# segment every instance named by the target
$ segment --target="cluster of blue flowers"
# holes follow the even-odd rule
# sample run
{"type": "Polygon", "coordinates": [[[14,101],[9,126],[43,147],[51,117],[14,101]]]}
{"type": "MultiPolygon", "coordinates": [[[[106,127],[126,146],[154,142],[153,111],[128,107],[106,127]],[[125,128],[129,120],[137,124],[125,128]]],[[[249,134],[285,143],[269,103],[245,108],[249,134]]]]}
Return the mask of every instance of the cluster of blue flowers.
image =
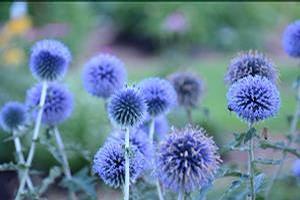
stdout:
{"type": "Polygon", "coordinates": [[[260,121],[276,115],[280,107],[280,97],[279,92],[275,84],[278,76],[272,62],[261,53],[249,51],[245,53],[239,53],[237,57],[233,58],[229,67],[225,78],[230,86],[227,93],[228,109],[236,113],[238,117],[250,124],[256,123],[260,121]]]}

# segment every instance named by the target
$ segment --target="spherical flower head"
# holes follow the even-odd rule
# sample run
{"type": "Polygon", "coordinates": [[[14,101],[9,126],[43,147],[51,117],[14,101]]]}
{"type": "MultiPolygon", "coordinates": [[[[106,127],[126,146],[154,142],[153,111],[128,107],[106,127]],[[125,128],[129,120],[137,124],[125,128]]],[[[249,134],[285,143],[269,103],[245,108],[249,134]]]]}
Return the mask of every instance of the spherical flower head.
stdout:
{"type": "Polygon", "coordinates": [[[285,30],[283,34],[282,44],[283,46],[284,51],[290,56],[293,57],[300,57],[300,20],[298,20],[288,25],[285,30]]]}
{"type": "Polygon", "coordinates": [[[295,160],[293,164],[292,171],[294,175],[295,176],[300,178],[300,159],[296,159],[298,160],[295,160]]]}
{"type": "Polygon", "coordinates": [[[258,76],[248,76],[239,80],[230,87],[227,94],[228,109],[236,113],[238,117],[239,117],[249,123],[255,123],[273,116],[276,115],[280,107],[280,95],[278,90],[274,84],[264,77],[258,76]]]}
{"type": "MultiPolygon", "coordinates": [[[[59,84],[53,82],[49,84],[47,90],[45,102],[43,109],[42,122],[48,125],[56,125],[61,123],[64,121],[70,116],[73,109],[73,99],[72,95],[67,88],[59,84]]],[[[42,84],[38,84],[30,89],[27,93],[26,103],[28,107],[33,108],[39,107],[40,100],[42,89],[42,84]]],[[[33,109],[33,116],[35,120],[37,113],[37,109],[33,109]]]]}
{"type": "Polygon", "coordinates": [[[199,77],[191,73],[185,72],[179,72],[169,75],[169,79],[176,90],[178,102],[180,105],[188,108],[192,108],[196,107],[202,96],[204,91],[203,82],[199,77]]]}
{"type": "Polygon", "coordinates": [[[124,86],[127,79],[127,73],[121,60],[116,57],[112,55],[106,54],[100,54],[92,58],[85,64],[83,75],[83,81],[85,89],[92,95],[98,97],[107,98],[111,96],[115,92],[124,86]]]}
{"type": "MultiPolygon", "coordinates": [[[[167,117],[164,115],[163,115],[156,117],[154,120],[154,140],[156,141],[160,141],[164,139],[169,131],[169,125],[167,117]]],[[[149,133],[150,123],[150,119],[148,119],[141,125],[141,129],[143,129],[148,135],[149,133]]]]}
{"type": "Polygon", "coordinates": [[[230,85],[234,83],[240,79],[250,75],[254,76],[258,75],[266,78],[272,82],[272,83],[276,83],[278,76],[277,69],[276,71],[275,66],[272,61],[263,54],[256,51],[251,51],[251,50],[247,52],[242,52],[232,59],[228,68],[227,72],[225,76],[225,82],[226,82],[230,85]]]}
{"type": "Polygon", "coordinates": [[[218,148],[212,138],[205,135],[204,129],[188,127],[181,130],[173,130],[166,140],[167,141],[162,142],[158,148],[157,167],[157,175],[163,185],[168,188],[176,192],[182,189],[186,192],[191,192],[196,189],[199,189],[212,181],[219,167],[221,160],[218,152],[218,148]]]}
{"type": "Polygon", "coordinates": [[[137,126],[143,122],[145,116],[146,110],[146,104],[144,98],[140,92],[138,88],[132,87],[126,87],[121,90],[115,93],[111,98],[108,105],[108,111],[111,122],[122,127],[132,127],[137,126]]]}
{"type": "MultiPolygon", "coordinates": [[[[94,172],[99,175],[102,180],[108,185],[114,188],[122,187],[125,181],[125,150],[121,142],[114,141],[107,141],[102,148],[100,148],[96,154],[95,154],[92,167],[94,172]]],[[[130,180],[133,184],[137,178],[141,175],[144,170],[144,164],[145,160],[142,155],[136,148],[132,147],[132,154],[130,158],[130,171],[129,169],[130,176],[130,180]]]]}
{"type": "Polygon", "coordinates": [[[151,116],[155,117],[159,115],[164,114],[170,110],[176,103],[177,97],[176,92],[171,84],[166,80],[158,78],[148,78],[143,81],[139,84],[141,91],[144,96],[147,106],[147,111],[151,116]]]}
{"type": "Polygon", "coordinates": [[[66,72],[71,61],[71,54],[68,48],[62,43],[56,40],[45,39],[47,40],[42,40],[37,42],[32,48],[30,58],[30,63],[29,63],[32,74],[39,80],[44,80],[51,81],[56,80],[64,76],[66,72]]]}
{"type": "Polygon", "coordinates": [[[1,127],[4,131],[11,132],[18,129],[22,126],[25,125],[26,121],[27,121],[26,106],[21,103],[17,102],[7,102],[3,107],[0,112],[0,123],[1,127]]]}

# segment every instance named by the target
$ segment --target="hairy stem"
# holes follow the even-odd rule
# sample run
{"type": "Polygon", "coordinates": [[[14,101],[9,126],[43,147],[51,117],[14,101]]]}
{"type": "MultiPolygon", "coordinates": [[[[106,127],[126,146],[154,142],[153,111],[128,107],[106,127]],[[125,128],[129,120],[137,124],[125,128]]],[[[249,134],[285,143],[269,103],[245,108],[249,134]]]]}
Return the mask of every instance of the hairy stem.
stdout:
{"type": "MultiPolygon", "coordinates": [[[[150,142],[153,146],[154,133],[155,129],[155,119],[153,118],[151,118],[149,128],[149,136],[150,142]]],[[[156,186],[158,194],[159,200],[164,200],[161,189],[160,184],[158,180],[156,180],[156,186]]]]}
{"type": "MultiPolygon", "coordinates": [[[[17,160],[18,164],[20,164],[25,165],[25,161],[24,156],[22,152],[22,146],[20,140],[21,139],[17,136],[15,131],[13,129],[12,134],[14,137],[14,143],[16,151],[18,162],[17,160]]],[[[31,192],[35,191],[34,190],[34,188],[31,180],[29,176],[27,176],[26,181],[28,187],[31,192]]],[[[19,178],[21,178],[23,173],[24,173],[23,171],[19,171],[18,174],[19,174],[19,178]]]]}
{"type": "MultiPolygon", "coordinates": [[[[72,177],[70,168],[66,154],[64,144],[62,140],[61,136],[57,127],[55,127],[54,130],[55,137],[58,148],[60,154],[62,159],[62,163],[64,172],[65,175],[68,180],[72,180],[72,177]]],[[[76,200],[77,199],[76,194],[72,191],[70,191],[70,196],[72,200],[76,200]]]]}
{"type": "Polygon", "coordinates": [[[34,133],[33,131],[32,141],[29,152],[26,162],[26,168],[23,173],[19,188],[15,199],[18,200],[20,199],[20,196],[23,192],[25,184],[25,182],[27,178],[30,166],[31,166],[32,162],[35,152],[36,144],[39,134],[39,132],[41,124],[43,112],[43,108],[45,103],[47,91],[47,83],[45,80],[42,84],[42,90],[40,99],[39,104],[37,117],[35,122],[34,133]]]}
{"type": "Polygon", "coordinates": [[[181,188],[178,195],[178,200],[185,200],[185,193],[183,188],[181,188]]]}
{"type": "Polygon", "coordinates": [[[151,118],[149,128],[149,139],[151,144],[153,144],[154,137],[155,127],[155,122],[154,118],[151,118]]]}
{"type": "MultiPolygon", "coordinates": [[[[288,147],[294,142],[297,126],[298,121],[300,113],[300,86],[298,86],[297,91],[296,99],[297,99],[296,107],[291,124],[289,134],[291,135],[291,139],[288,141],[287,145],[288,147]]],[[[284,162],[287,156],[287,151],[283,151],[280,161],[280,163],[275,172],[266,190],[265,194],[265,198],[268,199],[269,194],[281,171],[283,167],[284,162]]]]}
{"type": "Polygon", "coordinates": [[[124,200],[129,200],[129,195],[130,177],[130,156],[129,158],[130,150],[130,139],[129,141],[130,135],[130,130],[127,126],[125,136],[125,176],[124,193],[124,200]]]}
{"type": "MultiPolygon", "coordinates": [[[[255,186],[254,179],[254,147],[254,137],[252,136],[248,143],[249,147],[248,150],[248,170],[249,178],[250,188],[251,196],[251,200],[255,200],[255,191],[254,184],[255,186]]],[[[252,127],[252,124],[249,125],[249,131],[252,127]]]]}
{"type": "Polygon", "coordinates": [[[192,125],[193,124],[192,113],[191,108],[187,108],[185,109],[186,111],[187,116],[188,120],[188,123],[192,125]]]}

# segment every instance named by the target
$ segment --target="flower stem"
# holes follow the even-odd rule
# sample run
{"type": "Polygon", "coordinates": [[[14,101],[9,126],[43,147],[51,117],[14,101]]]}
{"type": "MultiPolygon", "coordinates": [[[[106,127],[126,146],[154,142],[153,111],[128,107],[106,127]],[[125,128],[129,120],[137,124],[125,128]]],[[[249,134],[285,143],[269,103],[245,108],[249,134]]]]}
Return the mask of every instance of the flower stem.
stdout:
{"type": "MultiPolygon", "coordinates": [[[[155,119],[153,118],[151,118],[149,128],[149,139],[151,144],[153,145],[154,134],[155,128],[155,119]]],[[[159,198],[159,200],[164,200],[160,185],[159,181],[157,179],[156,181],[156,186],[159,198]]]]}
{"type": "MultiPolygon", "coordinates": [[[[249,146],[248,151],[248,170],[250,186],[251,198],[251,200],[255,200],[255,191],[254,184],[255,186],[254,179],[254,136],[252,136],[248,143],[249,146]]],[[[249,125],[249,131],[252,127],[252,124],[249,125]]]]}
{"type": "MultiPolygon", "coordinates": [[[[291,139],[288,141],[287,146],[288,147],[294,142],[295,138],[296,131],[297,127],[298,120],[300,115],[300,86],[298,86],[296,98],[297,100],[296,108],[294,113],[290,127],[290,131],[289,132],[291,136],[291,139]]],[[[287,153],[288,152],[284,151],[280,160],[280,163],[275,172],[265,192],[265,198],[268,199],[269,194],[281,171],[283,167],[283,165],[287,155],[287,153]]]]}
{"type": "Polygon", "coordinates": [[[45,103],[47,91],[47,83],[45,80],[42,84],[42,90],[40,99],[39,103],[38,112],[35,124],[34,131],[32,138],[32,141],[29,152],[26,162],[26,167],[22,176],[18,191],[15,199],[18,200],[20,199],[20,196],[23,192],[25,184],[25,182],[27,178],[30,166],[31,166],[32,162],[35,152],[36,144],[39,134],[40,127],[42,119],[43,112],[43,108],[45,103]]]}
{"type": "MultiPolygon", "coordinates": [[[[69,181],[72,180],[71,170],[70,169],[66,154],[64,144],[62,140],[61,136],[57,127],[54,127],[54,132],[58,149],[61,155],[62,159],[62,163],[64,171],[66,177],[69,181]]],[[[70,196],[72,200],[76,200],[77,199],[76,194],[72,191],[70,191],[70,196]]]]}
{"type": "MultiPolygon", "coordinates": [[[[25,165],[25,161],[24,156],[22,152],[22,146],[20,140],[21,139],[17,136],[15,131],[13,129],[12,134],[14,137],[14,143],[16,151],[18,161],[16,161],[20,164],[25,165]]],[[[31,192],[35,191],[34,190],[34,188],[31,180],[29,176],[27,176],[26,181],[28,187],[31,192]]],[[[21,178],[23,173],[23,171],[20,171],[19,174],[19,178],[21,178]]]]}
{"type": "Polygon", "coordinates": [[[178,195],[178,200],[185,200],[185,193],[183,188],[181,188],[178,195]]]}
{"type": "Polygon", "coordinates": [[[149,135],[150,143],[153,144],[154,136],[155,126],[155,122],[154,118],[151,118],[149,128],[149,135]]]}
{"type": "Polygon", "coordinates": [[[130,139],[129,141],[130,135],[130,130],[127,126],[125,133],[125,177],[124,194],[124,200],[129,200],[129,193],[130,177],[130,160],[129,156],[130,150],[130,139]]]}
{"type": "Polygon", "coordinates": [[[185,109],[186,111],[187,116],[188,120],[188,123],[192,125],[193,123],[192,117],[192,113],[191,108],[187,108],[185,109]]]}

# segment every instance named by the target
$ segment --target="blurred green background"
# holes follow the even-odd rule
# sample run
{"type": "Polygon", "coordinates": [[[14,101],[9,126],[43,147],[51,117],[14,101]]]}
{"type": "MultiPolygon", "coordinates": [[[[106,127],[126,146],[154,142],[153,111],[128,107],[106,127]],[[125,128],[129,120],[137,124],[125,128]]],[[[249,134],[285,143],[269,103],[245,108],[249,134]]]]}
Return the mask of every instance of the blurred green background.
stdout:
{"type": "MultiPolygon", "coordinates": [[[[100,52],[109,52],[115,54],[123,60],[128,71],[130,83],[135,83],[149,76],[158,76],[163,77],[178,70],[188,70],[199,75],[205,82],[205,93],[198,109],[193,112],[194,121],[198,124],[206,127],[221,146],[231,137],[231,133],[244,130],[246,126],[235,117],[234,113],[228,113],[225,96],[227,89],[224,83],[224,75],[231,58],[240,50],[256,49],[263,52],[274,61],[280,73],[279,87],[281,92],[282,106],[278,116],[262,123],[259,127],[269,127],[272,137],[276,138],[278,134],[285,134],[289,127],[287,117],[292,114],[295,107],[295,100],[292,88],[292,83],[300,73],[299,61],[288,57],[283,51],[281,45],[281,37],[285,26],[299,17],[300,3],[280,3],[166,3],[54,3],[28,3],[28,12],[22,19],[15,19],[11,17],[10,7],[11,3],[1,3],[0,10],[0,106],[11,100],[25,101],[26,90],[36,83],[28,68],[28,58],[30,47],[35,41],[45,38],[54,38],[64,41],[70,48],[73,55],[73,61],[69,71],[63,82],[68,86],[75,96],[75,108],[71,118],[61,125],[60,129],[66,142],[71,141],[78,144],[94,153],[103,143],[110,131],[110,127],[102,100],[91,96],[83,89],[81,77],[82,68],[85,61],[100,52]],[[209,115],[203,114],[202,109],[209,109],[209,115]]],[[[51,155],[40,147],[34,160],[34,166],[43,170],[56,162],[51,155]]],[[[168,115],[171,125],[182,127],[186,122],[186,117],[183,109],[177,109],[168,115]]],[[[0,162],[10,161],[13,157],[13,145],[7,142],[0,145],[0,162]]],[[[71,154],[71,165],[74,171],[80,168],[87,163],[79,155],[71,154]]],[[[0,130],[0,141],[8,136],[0,130]]]]}

